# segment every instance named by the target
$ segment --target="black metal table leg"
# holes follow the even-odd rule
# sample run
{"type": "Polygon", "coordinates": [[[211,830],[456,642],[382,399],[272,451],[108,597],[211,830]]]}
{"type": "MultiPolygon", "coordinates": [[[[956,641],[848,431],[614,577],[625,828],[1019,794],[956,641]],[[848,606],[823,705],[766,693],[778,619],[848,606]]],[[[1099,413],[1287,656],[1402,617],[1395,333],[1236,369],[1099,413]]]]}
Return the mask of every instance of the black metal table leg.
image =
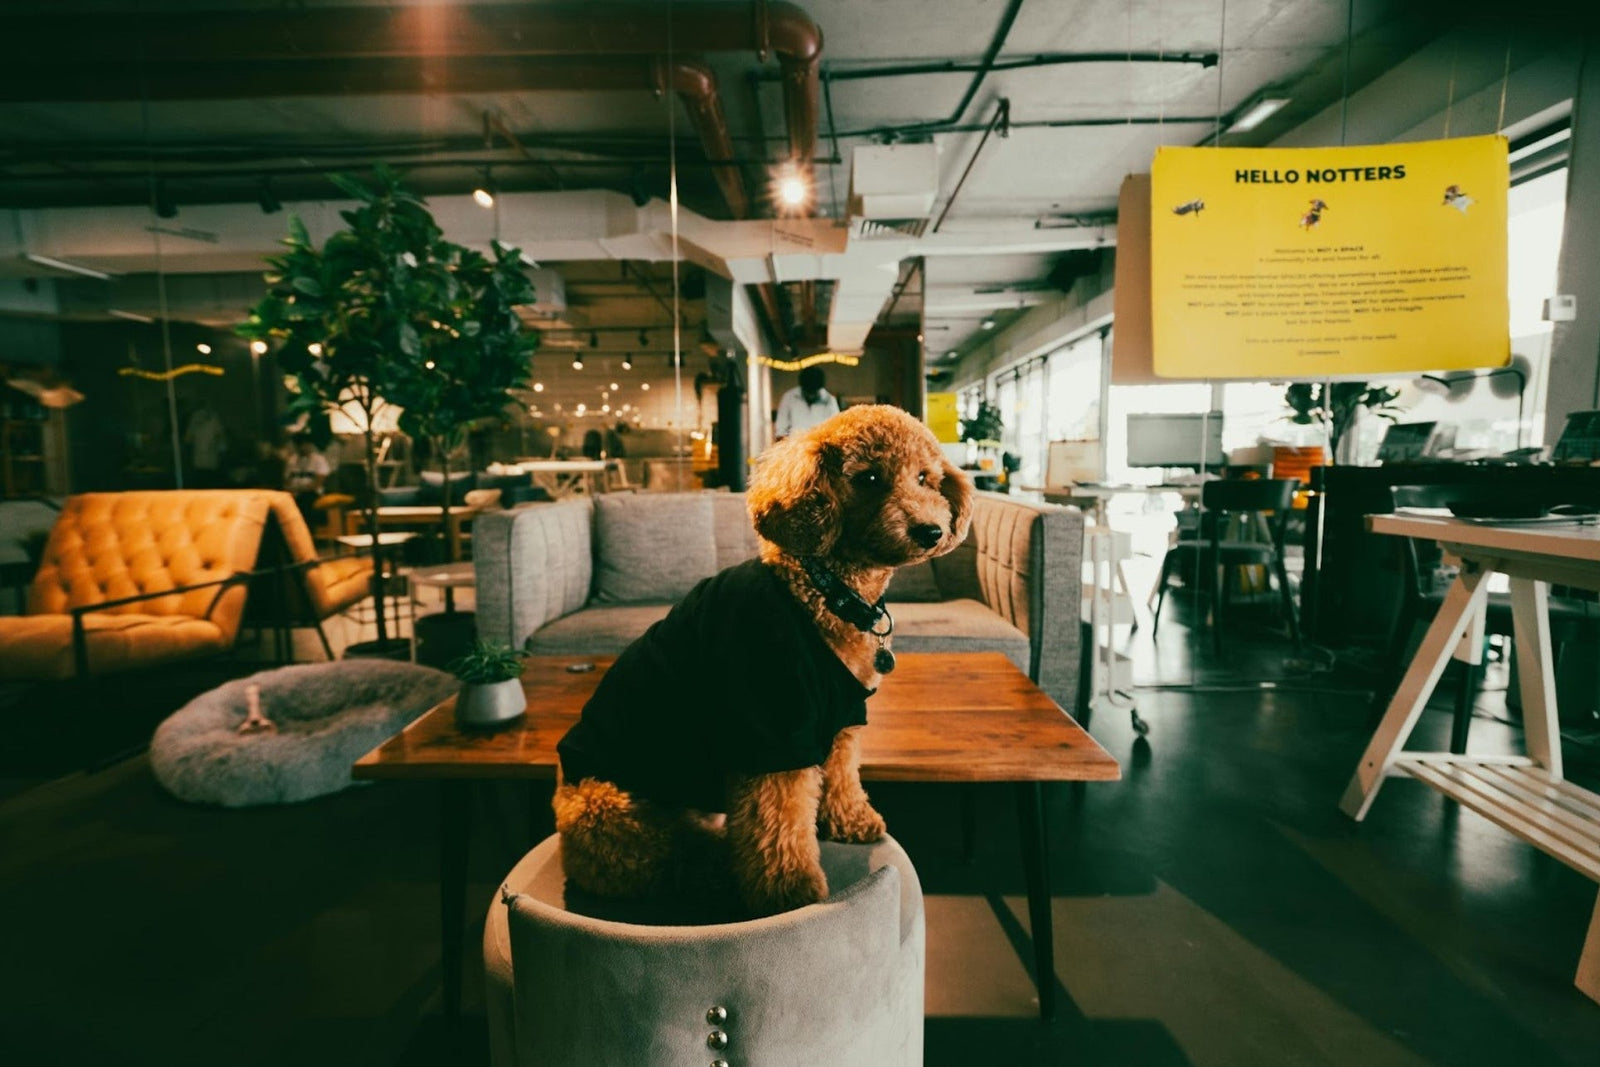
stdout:
{"type": "Polygon", "coordinates": [[[962,842],[961,863],[971,866],[975,861],[979,832],[978,786],[975,782],[961,785],[961,818],[962,842]]]}
{"type": "Polygon", "coordinates": [[[1017,802],[1022,851],[1028,896],[1031,935],[1034,947],[1035,980],[1042,1020],[1052,1020],[1057,1013],[1054,960],[1048,840],[1042,786],[1039,782],[1017,782],[1017,802]]]}
{"type": "Polygon", "coordinates": [[[440,905],[443,1012],[448,1021],[459,1020],[461,1012],[464,938],[464,914],[469,843],[471,830],[472,809],[470,782],[446,780],[441,783],[440,856],[440,905]]]}

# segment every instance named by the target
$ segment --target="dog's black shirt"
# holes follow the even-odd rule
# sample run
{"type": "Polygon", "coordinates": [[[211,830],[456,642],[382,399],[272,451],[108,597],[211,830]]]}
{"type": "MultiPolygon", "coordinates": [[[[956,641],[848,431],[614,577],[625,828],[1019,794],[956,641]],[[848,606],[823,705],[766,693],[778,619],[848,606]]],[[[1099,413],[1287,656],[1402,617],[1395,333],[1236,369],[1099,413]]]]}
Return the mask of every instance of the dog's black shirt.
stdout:
{"type": "Polygon", "coordinates": [[[610,781],[641,799],[713,812],[725,810],[727,775],[772,773],[822,764],[839,730],[866,722],[865,698],[870,695],[824,640],[813,619],[779,576],[758,560],[750,560],[702,581],[665,617],[621,653],[558,747],[563,776],[569,783],[592,777],[610,781]]]}

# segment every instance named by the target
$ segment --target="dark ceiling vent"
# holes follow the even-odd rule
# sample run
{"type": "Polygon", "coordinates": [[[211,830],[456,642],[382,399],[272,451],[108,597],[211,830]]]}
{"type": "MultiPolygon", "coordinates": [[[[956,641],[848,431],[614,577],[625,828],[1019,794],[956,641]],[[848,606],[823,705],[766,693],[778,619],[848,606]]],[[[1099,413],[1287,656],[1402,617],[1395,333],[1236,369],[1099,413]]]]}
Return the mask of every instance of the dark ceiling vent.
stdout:
{"type": "Polygon", "coordinates": [[[1046,278],[1051,286],[1062,292],[1068,292],[1079,278],[1093,275],[1099,272],[1103,255],[1103,249],[1078,249],[1065,252],[1053,264],[1046,278]]]}
{"type": "Polygon", "coordinates": [[[910,218],[906,219],[861,219],[857,238],[865,240],[897,238],[921,238],[928,224],[927,218],[910,218]]]}

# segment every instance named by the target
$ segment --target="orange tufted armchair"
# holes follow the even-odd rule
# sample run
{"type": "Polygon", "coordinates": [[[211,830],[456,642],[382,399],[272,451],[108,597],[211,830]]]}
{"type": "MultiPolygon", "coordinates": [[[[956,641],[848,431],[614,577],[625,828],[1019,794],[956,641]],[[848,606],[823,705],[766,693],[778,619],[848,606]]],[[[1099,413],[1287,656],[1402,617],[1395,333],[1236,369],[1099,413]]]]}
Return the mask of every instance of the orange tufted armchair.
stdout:
{"type": "Polygon", "coordinates": [[[28,615],[0,618],[0,680],[57,680],[151,667],[223,652],[234,643],[244,613],[249,575],[255,564],[270,506],[265,493],[221,490],[84,493],[68,499],[49,536],[39,570],[28,591],[28,615]]]}
{"type": "Polygon", "coordinates": [[[270,583],[270,588],[262,588],[251,600],[251,620],[283,626],[307,625],[315,628],[330,661],[335,657],[321,622],[362,600],[371,593],[373,566],[369,558],[348,556],[320,559],[309,527],[290,493],[274,491],[260,493],[268,501],[270,512],[269,531],[259,565],[265,571],[258,580],[258,586],[270,583]]]}

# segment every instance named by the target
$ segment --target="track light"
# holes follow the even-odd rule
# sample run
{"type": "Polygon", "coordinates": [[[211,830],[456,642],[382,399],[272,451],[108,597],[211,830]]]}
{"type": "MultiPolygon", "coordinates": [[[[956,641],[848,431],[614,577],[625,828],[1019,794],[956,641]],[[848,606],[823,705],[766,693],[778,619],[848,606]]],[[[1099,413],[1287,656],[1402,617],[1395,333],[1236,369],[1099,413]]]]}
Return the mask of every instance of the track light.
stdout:
{"type": "Polygon", "coordinates": [[[283,207],[281,200],[275,194],[269,177],[263,176],[259,181],[257,193],[258,203],[262,212],[266,214],[272,214],[281,211],[283,207]]]}
{"type": "Polygon", "coordinates": [[[583,360],[581,354],[578,354],[573,357],[572,368],[577,371],[581,371],[584,366],[583,360]]]}
{"type": "Polygon", "coordinates": [[[649,338],[647,330],[641,329],[639,332],[638,339],[640,347],[644,348],[648,348],[649,344],[649,338]]]}
{"type": "Polygon", "coordinates": [[[1229,133],[1247,132],[1254,129],[1290,102],[1288,98],[1262,97],[1249,104],[1244,109],[1227,129],[1229,133]]]}
{"type": "Polygon", "coordinates": [[[980,323],[980,328],[984,330],[993,330],[997,324],[996,320],[991,316],[984,318],[980,323]]]}
{"type": "Polygon", "coordinates": [[[624,370],[631,370],[633,366],[631,355],[632,354],[624,355],[624,356],[621,362],[621,368],[624,370]]]}
{"type": "Polygon", "coordinates": [[[609,386],[609,390],[613,392],[619,390],[619,384],[616,382],[611,382],[609,386]]]}
{"type": "Polygon", "coordinates": [[[71,273],[99,280],[110,280],[111,274],[52,257],[33,253],[25,253],[23,257],[27,262],[49,269],[71,273]]]}
{"type": "Polygon", "coordinates": [[[649,382],[643,382],[640,387],[642,391],[649,391],[651,387],[649,382]]]}
{"type": "Polygon", "coordinates": [[[196,351],[202,355],[210,355],[212,352],[212,348],[209,344],[203,343],[198,343],[196,346],[196,351]]]}
{"type": "Polygon", "coordinates": [[[472,195],[475,202],[482,208],[489,209],[494,207],[495,201],[490,170],[485,168],[481,184],[473,190],[472,195]]]}
{"type": "Polygon", "coordinates": [[[154,212],[159,218],[169,219],[178,215],[178,207],[169,195],[164,182],[158,179],[154,184],[152,190],[152,205],[154,212]]]}
{"type": "Polygon", "coordinates": [[[534,382],[532,388],[535,393],[543,392],[545,388],[543,382],[534,382]]]}
{"type": "Polygon", "coordinates": [[[589,338],[589,346],[592,348],[599,348],[599,342],[598,333],[595,331],[591,331],[589,338]]]}
{"type": "Polygon", "coordinates": [[[251,341],[250,348],[252,354],[258,356],[266,354],[268,350],[267,342],[260,340],[251,341]]]}

